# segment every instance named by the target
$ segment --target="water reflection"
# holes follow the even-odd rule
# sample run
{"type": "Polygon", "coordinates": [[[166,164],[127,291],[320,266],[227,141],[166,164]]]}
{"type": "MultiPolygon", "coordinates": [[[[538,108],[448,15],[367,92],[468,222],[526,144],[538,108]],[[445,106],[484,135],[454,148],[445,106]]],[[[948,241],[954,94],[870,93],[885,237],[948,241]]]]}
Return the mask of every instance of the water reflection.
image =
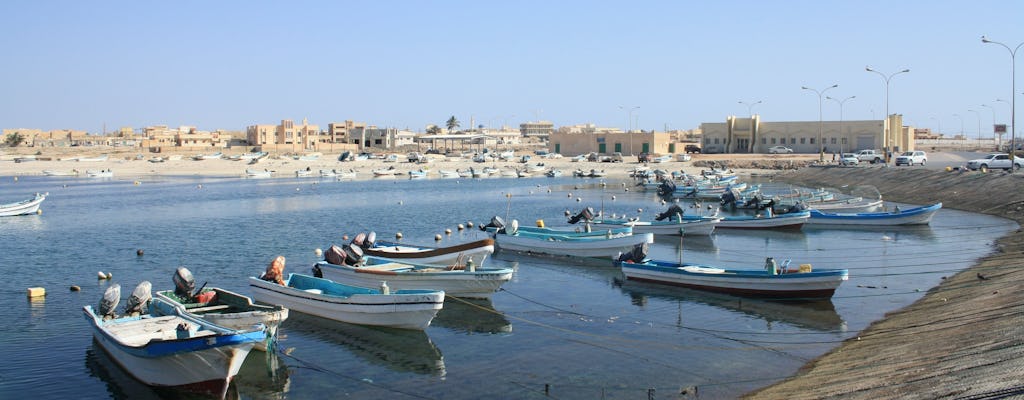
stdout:
{"type": "Polygon", "coordinates": [[[884,240],[900,241],[901,240],[917,240],[932,243],[938,241],[937,236],[931,225],[886,226],[868,226],[846,225],[845,226],[827,225],[805,224],[802,229],[809,234],[828,234],[833,237],[836,235],[843,235],[844,232],[849,232],[853,235],[863,236],[864,232],[871,233],[876,233],[878,237],[884,240]]]}
{"type": "MultiPolygon", "coordinates": [[[[282,332],[286,335],[298,333],[326,342],[341,345],[360,358],[370,363],[384,366],[394,371],[434,375],[443,377],[446,372],[442,354],[423,331],[364,326],[329,320],[294,312],[282,325],[282,332]]],[[[288,345],[281,343],[282,349],[288,345]]]]}
{"type": "MultiPolygon", "coordinates": [[[[171,388],[150,386],[134,378],[110,357],[94,340],[87,350],[84,358],[89,375],[98,378],[106,383],[107,390],[111,398],[118,399],[162,399],[181,400],[222,398],[214,396],[176,390],[171,388]]],[[[240,398],[234,382],[227,388],[226,399],[235,399],[240,398]]]]}
{"type": "Polygon", "coordinates": [[[672,287],[624,280],[619,287],[625,294],[629,295],[633,304],[641,308],[647,307],[650,298],[674,302],[687,302],[708,305],[734,312],[738,312],[765,321],[769,324],[780,322],[801,328],[826,332],[846,330],[846,324],[836,311],[831,300],[825,300],[797,302],[772,301],[740,297],[679,287],[672,287]]]}
{"type": "Polygon", "coordinates": [[[275,352],[252,351],[243,364],[238,374],[234,379],[233,384],[237,387],[237,391],[246,397],[269,398],[285,398],[290,389],[290,378],[288,366],[283,361],[275,352]]]}
{"type": "Polygon", "coordinates": [[[431,323],[434,326],[442,327],[459,333],[508,333],[512,331],[512,326],[509,320],[500,312],[495,310],[490,299],[468,299],[447,297],[444,306],[431,323]]]}

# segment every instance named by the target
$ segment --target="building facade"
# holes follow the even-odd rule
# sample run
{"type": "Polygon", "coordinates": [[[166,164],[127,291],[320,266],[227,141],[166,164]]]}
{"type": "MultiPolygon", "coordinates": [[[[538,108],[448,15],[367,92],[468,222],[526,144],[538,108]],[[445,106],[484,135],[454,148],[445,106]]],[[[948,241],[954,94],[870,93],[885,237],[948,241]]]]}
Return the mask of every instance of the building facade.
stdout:
{"type": "Polygon", "coordinates": [[[317,151],[320,138],[320,131],[319,126],[309,124],[307,120],[303,118],[302,125],[297,125],[291,120],[282,120],[280,125],[251,125],[246,128],[246,141],[253,146],[257,146],[264,151],[294,152],[317,151]]]}
{"type": "Polygon", "coordinates": [[[673,136],[665,132],[642,131],[622,132],[609,132],[599,131],[595,133],[570,133],[571,129],[552,133],[548,141],[548,151],[569,156],[594,152],[601,154],[611,154],[617,152],[625,156],[637,155],[641,153],[673,154],[683,152],[682,145],[674,141],[673,136]]]}
{"type": "Polygon", "coordinates": [[[729,116],[724,123],[701,123],[703,153],[767,153],[769,148],[775,146],[787,146],[797,153],[831,153],[852,152],[864,149],[891,150],[895,152],[914,150],[914,128],[902,126],[902,115],[894,114],[885,120],[821,121],[763,122],[758,114],[748,118],[729,116]],[[891,134],[885,129],[887,125],[893,127],[891,134]]]}
{"type": "Polygon", "coordinates": [[[553,122],[549,121],[540,121],[534,122],[525,122],[520,124],[520,133],[523,137],[532,138],[536,138],[537,140],[546,141],[554,130],[553,122]]]}

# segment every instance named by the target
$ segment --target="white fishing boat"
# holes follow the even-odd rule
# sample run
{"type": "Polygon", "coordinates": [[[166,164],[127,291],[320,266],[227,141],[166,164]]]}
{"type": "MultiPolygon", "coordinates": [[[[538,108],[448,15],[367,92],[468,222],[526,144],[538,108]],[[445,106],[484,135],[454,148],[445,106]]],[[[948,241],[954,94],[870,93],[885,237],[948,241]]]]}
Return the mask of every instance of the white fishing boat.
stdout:
{"type": "Polygon", "coordinates": [[[83,162],[98,162],[107,161],[109,157],[108,155],[104,154],[103,155],[91,157],[78,157],[77,156],[76,161],[83,162]]]}
{"type": "Polygon", "coordinates": [[[272,171],[265,169],[261,171],[260,170],[246,169],[245,172],[245,176],[249,178],[270,178],[272,175],[272,171]]]}
{"type": "Polygon", "coordinates": [[[193,159],[198,161],[202,160],[219,159],[223,157],[223,153],[221,152],[215,152],[217,153],[206,154],[202,154],[194,156],[193,155],[193,159]]]}
{"type": "MultiPolygon", "coordinates": [[[[809,264],[793,270],[788,269],[788,260],[780,268],[743,270],[719,268],[705,265],[651,260],[636,261],[616,261],[627,279],[747,296],[796,299],[830,298],[843,281],[848,280],[848,269],[831,269],[813,270],[809,264]]],[[[774,261],[768,263],[774,267],[774,261]]]]}
{"type": "Polygon", "coordinates": [[[506,227],[500,218],[494,217],[489,224],[480,228],[485,228],[492,233],[499,251],[515,251],[519,252],[584,257],[613,257],[624,251],[628,251],[635,245],[645,243],[653,243],[654,236],[650,233],[638,234],[633,234],[631,227],[623,227],[613,230],[579,231],[557,231],[540,228],[520,227],[515,219],[506,227]]]}
{"type": "Polygon", "coordinates": [[[671,219],[662,221],[646,221],[614,219],[600,219],[592,221],[599,229],[606,226],[628,226],[632,227],[634,234],[645,233],[652,233],[656,235],[695,236],[707,236],[712,234],[719,223],[722,219],[721,217],[712,217],[712,218],[688,220],[671,219]]]}
{"type": "Polygon", "coordinates": [[[296,178],[297,177],[310,177],[314,175],[313,171],[307,168],[308,169],[300,169],[295,171],[296,178]]]}
{"type": "Polygon", "coordinates": [[[919,225],[925,225],[929,224],[934,215],[942,206],[941,202],[932,205],[902,209],[897,208],[890,212],[840,213],[825,212],[814,209],[809,210],[810,218],[806,223],[818,225],[849,225],[872,226],[919,225]]]}
{"type": "Polygon", "coordinates": [[[353,244],[342,246],[332,245],[324,254],[324,260],[317,263],[314,269],[314,275],[320,274],[325,278],[341,283],[365,287],[375,287],[381,280],[386,280],[390,287],[400,289],[434,289],[443,290],[448,296],[478,298],[488,298],[512,278],[513,270],[509,268],[484,267],[477,265],[483,263],[488,247],[471,247],[468,252],[476,252],[474,256],[455,256],[455,262],[445,262],[453,255],[430,256],[426,254],[420,254],[421,258],[431,260],[439,265],[400,261],[394,259],[362,255],[362,247],[353,244]],[[480,258],[474,259],[478,254],[480,258]]]}
{"type": "MultiPolygon", "coordinates": [[[[257,325],[248,330],[238,330],[222,327],[189,314],[159,315],[126,311],[124,316],[117,316],[114,312],[120,296],[119,284],[108,289],[98,311],[89,306],[83,306],[84,316],[91,326],[95,342],[127,372],[140,381],[148,385],[171,387],[212,394],[219,397],[224,396],[232,379],[236,375],[246,357],[256,344],[264,340],[266,334],[262,325],[257,325]]],[[[136,311],[139,287],[128,301],[136,311]]],[[[146,288],[146,299],[141,302],[143,306],[149,302],[149,282],[143,282],[146,288]]]]}
{"type": "Polygon", "coordinates": [[[108,169],[102,170],[87,170],[86,173],[87,176],[93,178],[112,178],[113,174],[112,170],[108,169]]]}
{"type": "Polygon", "coordinates": [[[291,310],[333,320],[356,324],[420,330],[426,329],[439,310],[443,307],[445,292],[440,290],[418,289],[391,289],[385,279],[378,279],[374,289],[347,285],[330,280],[292,273],[282,285],[253,277],[249,277],[249,284],[255,299],[262,303],[279,304],[291,310]]]}
{"type": "Polygon", "coordinates": [[[266,339],[255,346],[257,350],[265,351],[275,340],[279,325],[288,318],[288,309],[278,305],[269,305],[255,304],[251,298],[226,289],[202,287],[195,291],[195,282],[190,271],[184,267],[179,267],[174,274],[175,289],[156,292],[154,298],[161,300],[151,302],[150,312],[157,315],[189,314],[226,328],[240,330],[246,330],[257,324],[262,324],[266,332],[266,339]]]}
{"type": "Polygon", "coordinates": [[[0,204],[0,216],[13,216],[35,214],[39,213],[39,211],[41,204],[49,193],[36,193],[32,198],[17,202],[4,204],[0,204]]]}
{"type": "Polygon", "coordinates": [[[357,175],[357,171],[351,169],[347,171],[340,171],[336,172],[335,176],[337,180],[346,180],[355,179],[357,175]]]}
{"type": "Polygon", "coordinates": [[[484,260],[494,252],[494,240],[489,238],[446,247],[438,247],[420,246],[394,242],[382,241],[374,241],[371,245],[362,247],[365,255],[388,259],[406,263],[448,266],[453,265],[463,265],[468,260],[472,259],[477,266],[483,265],[484,260]]]}
{"type": "Polygon", "coordinates": [[[79,171],[72,169],[74,170],[68,171],[46,170],[42,171],[43,175],[48,176],[75,176],[79,175],[79,171]]]}
{"type": "Polygon", "coordinates": [[[459,173],[460,174],[458,170],[438,170],[439,173],[442,178],[455,178],[459,177],[459,173]]]}

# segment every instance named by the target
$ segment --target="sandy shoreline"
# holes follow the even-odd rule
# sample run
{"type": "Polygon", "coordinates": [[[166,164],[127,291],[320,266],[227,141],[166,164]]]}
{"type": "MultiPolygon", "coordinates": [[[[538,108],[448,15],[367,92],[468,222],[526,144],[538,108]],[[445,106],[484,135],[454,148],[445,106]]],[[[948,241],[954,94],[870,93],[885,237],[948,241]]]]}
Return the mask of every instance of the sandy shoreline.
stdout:
{"type": "MultiPolygon", "coordinates": [[[[298,170],[310,170],[315,177],[320,170],[356,171],[356,179],[374,179],[372,171],[392,167],[399,177],[408,177],[408,171],[427,170],[429,178],[440,178],[439,170],[466,170],[472,167],[479,169],[490,165],[504,171],[511,171],[543,163],[545,170],[554,168],[562,171],[564,176],[570,176],[577,168],[587,172],[592,169],[603,170],[609,179],[621,179],[628,178],[632,170],[643,165],[632,156],[619,163],[582,161],[574,163],[569,157],[557,158],[542,158],[534,155],[527,163],[516,161],[473,162],[470,158],[431,155],[430,163],[409,163],[404,155],[400,155],[398,162],[386,162],[380,159],[341,162],[337,161],[339,154],[323,154],[319,159],[312,161],[297,160],[290,157],[270,156],[253,165],[244,160],[213,159],[196,161],[191,158],[192,154],[181,154],[181,159],[158,162],[149,162],[155,155],[143,155],[140,160],[137,152],[115,154],[111,153],[106,161],[75,161],[79,157],[95,157],[99,152],[86,153],[53,152],[38,155],[38,160],[19,162],[13,160],[15,155],[9,153],[0,158],[0,176],[45,176],[44,170],[85,177],[88,171],[113,170],[113,179],[143,180],[147,177],[162,176],[245,177],[247,168],[258,171],[272,171],[272,178],[294,178],[298,170]]],[[[684,170],[689,173],[698,173],[706,167],[708,161],[723,162],[736,159],[738,155],[694,155],[691,161],[672,161],[661,163],[648,163],[646,167],[671,171],[684,170]]],[[[767,159],[805,161],[814,157],[807,155],[758,155],[745,155],[747,159],[767,159]]],[[[740,175],[770,174],[779,171],[759,168],[731,168],[740,175]]],[[[542,176],[541,172],[531,176],[542,176]]]]}

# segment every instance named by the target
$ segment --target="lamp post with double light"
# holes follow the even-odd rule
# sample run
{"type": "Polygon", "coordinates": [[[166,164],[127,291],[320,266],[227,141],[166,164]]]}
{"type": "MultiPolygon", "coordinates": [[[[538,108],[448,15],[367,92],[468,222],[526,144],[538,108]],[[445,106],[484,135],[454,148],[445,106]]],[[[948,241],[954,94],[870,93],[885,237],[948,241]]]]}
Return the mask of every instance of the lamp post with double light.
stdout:
{"type": "Polygon", "coordinates": [[[817,94],[818,98],[819,108],[819,123],[818,136],[817,140],[819,145],[819,162],[824,162],[824,151],[822,139],[823,124],[822,113],[822,107],[823,97],[824,93],[833,88],[839,87],[837,83],[820,91],[803,85],[800,89],[812,91],[817,94]]]}
{"type": "MultiPolygon", "coordinates": [[[[991,106],[987,104],[981,104],[981,106],[990,109],[990,110],[992,114],[992,131],[993,145],[997,145],[996,137],[995,129],[996,121],[996,117],[994,107],[991,106]]],[[[997,152],[998,150],[998,145],[996,150],[997,152]]]]}
{"type": "Polygon", "coordinates": [[[846,136],[843,130],[843,107],[845,102],[849,100],[853,99],[857,96],[850,96],[845,98],[841,100],[827,96],[826,95],[826,99],[832,100],[839,104],[840,112],[839,136],[840,144],[840,149],[839,153],[842,154],[843,150],[843,140],[846,136]]]}
{"type": "Polygon", "coordinates": [[[752,117],[752,108],[757,105],[763,102],[761,101],[760,100],[752,103],[741,101],[737,102],[740,104],[746,105],[748,109],[748,117],[752,117]]]}
{"type": "Polygon", "coordinates": [[[878,74],[882,77],[885,83],[885,100],[886,112],[885,117],[886,121],[884,125],[883,143],[887,164],[889,161],[889,154],[891,153],[892,139],[891,128],[889,122],[889,83],[893,77],[899,74],[911,72],[909,69],[904,69],[889,75],[886,75],[879,71],[873,69],[869,66],[866,66],[864,70],[878,74]]]}
{"type": "Polygon", "coordinates": [[[1015,58],[1017,50],[1024,46],[1024,42],[1020,43],[1016,47],[1012,49],[1008,46],[1000,42],[990,40],[984,34],[981,38],[982,43],[990,43],[999,45],[1005,48],[1010,53],[1011,63],[1011,118],[1010,129],[1011,137],[1009,154],[1012,166],[1014,161],[1016,144],[1015,141],[1015,100],[1016,96],[1015,81],[1015,58]]]}

